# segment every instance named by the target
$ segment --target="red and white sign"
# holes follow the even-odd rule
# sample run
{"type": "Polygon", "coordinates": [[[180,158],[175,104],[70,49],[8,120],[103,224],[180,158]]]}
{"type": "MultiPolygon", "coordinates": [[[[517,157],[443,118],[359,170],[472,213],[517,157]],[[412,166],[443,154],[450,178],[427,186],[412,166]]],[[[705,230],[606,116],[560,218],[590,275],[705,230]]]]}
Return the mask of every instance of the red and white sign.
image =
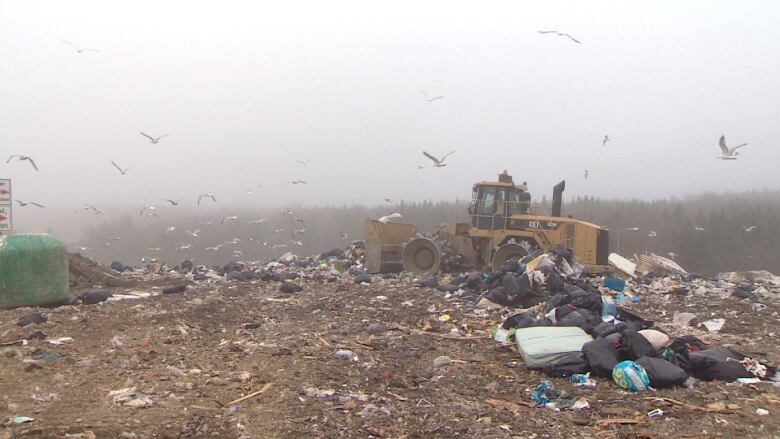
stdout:
{"type": "Polygon", "coordinates": [[[0,179],[0,233],[13,231],[12,216],[12,204],[11,183],[11,179],[0,179]]]}

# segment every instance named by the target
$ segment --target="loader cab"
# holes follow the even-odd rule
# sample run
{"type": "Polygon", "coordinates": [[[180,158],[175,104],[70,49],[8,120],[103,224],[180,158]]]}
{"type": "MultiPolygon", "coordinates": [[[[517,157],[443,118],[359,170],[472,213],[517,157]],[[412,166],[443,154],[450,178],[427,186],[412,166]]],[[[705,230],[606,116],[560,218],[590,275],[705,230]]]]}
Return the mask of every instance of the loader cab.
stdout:
{"type": "Polygon", "coordinates": [[[521,185],[515,185],[511,176],[504,171],[499,177],[499,182],[477,182],[473,187],[471,203],[469,207],[469,212],[472,218],[472,226],[484,230],[500,230],[506,228],[508,218],[515,214],[528,214],[530,209],[530,201],[531,197],[527,190],[525,183],[521,185]]]}

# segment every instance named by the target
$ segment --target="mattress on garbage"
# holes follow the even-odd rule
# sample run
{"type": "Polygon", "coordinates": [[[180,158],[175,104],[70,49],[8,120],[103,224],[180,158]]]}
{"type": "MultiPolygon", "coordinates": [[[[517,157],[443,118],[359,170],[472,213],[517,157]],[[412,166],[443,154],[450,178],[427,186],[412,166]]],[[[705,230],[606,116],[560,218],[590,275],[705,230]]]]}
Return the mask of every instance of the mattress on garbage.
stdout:
{"type": "Polygon", "coordinates": [[[522,358],[528,368],[542,368],[548,365],[577,358],[581,353],[582,345],[594,339],[579,327],[548,327],[541,326],[516,329],[515,338],[522,358]]]}

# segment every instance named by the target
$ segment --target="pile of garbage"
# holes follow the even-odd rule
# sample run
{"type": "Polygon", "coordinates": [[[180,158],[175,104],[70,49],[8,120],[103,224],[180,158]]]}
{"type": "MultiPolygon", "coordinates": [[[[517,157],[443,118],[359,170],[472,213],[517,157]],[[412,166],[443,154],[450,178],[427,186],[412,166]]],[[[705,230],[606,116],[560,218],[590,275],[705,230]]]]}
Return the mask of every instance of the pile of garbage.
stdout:
{"type": "MultiPolygon", "coordinates": [[[[532,254],[519,261],[509,261],[493,273],[473,273],[455,277],[419,279],[416,285],[436,289],[473,302],[476,309],[511,311],[492,332],[497,342],[515,344],[527,367],[541,370],[555,377],[607,377],[629,391],[675,386],[690,385],[695,379],[751,382],[780,380],[777,370],[757,359],[748,357],[728,347],[711,346],[692,334],[675,336],[622,305],[632,305],[648,294],[672,294],[678,296],[689,294],[731,296],[755,300],[777,293],[767,287],[767,275],[747,277],[751,279],[761,278],[762,282],[754,283],[733,274],[728,275],[736,284],[723,280],[724,276],[712,279],[689,273],[671,260],[655,255],[641,255],[630,270],[614,270],[621,277],[601,276],[583,277],[583,267],[566,248],[555,246],[549,252],[532,254]]],[[[676,313],[674,322],[684,328],[697,322],[693,313],[676,313]]],[[[711,319],[700,324],[709,331],[714,332],[724,327],[725,319],[711,319]]],[[[760,309],[761,303],[754,303],[754,309],[760,309]]]]}

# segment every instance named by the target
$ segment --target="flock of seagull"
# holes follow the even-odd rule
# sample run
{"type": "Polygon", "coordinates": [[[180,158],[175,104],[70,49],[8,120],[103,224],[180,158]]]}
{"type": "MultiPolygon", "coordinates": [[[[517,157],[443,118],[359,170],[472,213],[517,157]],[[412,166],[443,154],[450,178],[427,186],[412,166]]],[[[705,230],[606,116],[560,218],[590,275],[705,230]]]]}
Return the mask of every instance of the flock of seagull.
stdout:
{"type": "MultiPolygon", "coordinates": [[[[730,148],[726,144],[725,136],[721,135],[718,143],[722,153],[716,159],[727,160],[736,160],[739,155],[739,149],[747,145],[747,142],[730,148]]],[[[454,154],[454,150],[438,157],[428,152],[423,150],[421,154],[432,162],[429,166],[417,165],[417,169],[440,168],[447,166],[446,159],[454,154]]],[[[306,228],[293,229],[292,235],[293,239],[285,244],[279,243],[272,244],[266,241],[259,241],[260,245],[264,247],[270,246],[274,249],[283,248],[289,245],[303,245],[302,241],[295,239],[296,235],[304,235],[306,228]]],[[[576,44],[583,44],[580,40],[568,33],[555,30],[538,30],[538,34],[557,36],[565,38],[576,44]]],[[[40,171],[33,157],[19,154],[13,154],[7,159],[6,163],[10,163],[15,160],[19,162],[27,162],[36,171],[40,171]]],[[[445,95],[429,95],[427,91],[421,90],[425,103],[429,105],[444,101],[445,95]]],[[[83,47],[69,41],[62,40],[63,43],[71,47],[79,54],[90,52],[99,54],[99,50],[83,47]]],[[[168,137],[171,133],[155,136],[140,130],[140,134],[152,144],[159,144],[162,139],[168,137]]],[[[238,244],[241,240],[235,237],[233,240],[207,247],[206,250],[217,251],[226,246],[238,244]]],[[[197,199],[196,205],[200,205],[204,201],[217,202],[216,196],[211,193],[200,193],[197,199]]],[[[146,205],[141,209],[140,214],[152,217],[158,217],[155,205],[146,205]]],[[[111,159],[110,164],[118,171],[120,175],[125,176],[133,167],[123,167],[111,159]]],[[[38,202],[17,200],[19,207],[32,206],[40,208],[46,207],[38,202]]],[[[227,221],[235,221],[239,219],[236,215],[224,217],[219,220],[207,222],[207,226],[216,223],[223,224],[227,221]]],[[[393,213],[382,217],[378,221],[385,223],[401,218],[401,214],[393,213]]],[[[84,204],[83,209],[97,215],[103,214],[102,210],[90,204],[84,204]]],[[[293,179],[286,182],[281,186],[294,185],[305,185],[309,182],[301,179],[293,179]]],[[[179,206],[186,199],[162,199],[172,207],[179,206]]],[[[312,159],[298,159],[293,161],[307,168],[311,165],[312,159]]],[[[107,247],[116,242],[121,241],[122,237],[111,237],[103,244],[107,247]]],[[[201,230],[185,231],[185,234],[196,238],[200,236],[201,230]]],[[[173,249],[178,250],[184,250],[192,248],[192,244],[183,244],[173,249]]],[[[601,145],[606,148],[611,139],[605,134],[601,145]]],[[[249,221],[248,224],[261,224],[267,220],[263,218],[249,221]]],[[[176,230],[176,226],[169,226],[163,234],[168,235],[176,230]]],[[[243,189],[250,195],[263,186],[259,185],[253,189],[243,189]]],[[[752,232],[757,226],[742,226],[745,232],[752,232]]],[[[349,233],[340,232],[339,237],[345,240],[349,239],[349,233]]],[[[659,235],[651,229],[647,236],[654,238],[659,235]]],[[[587,180],[591,173],[585,168],[584,177],[587,180]]],[[[638,231],[639,227],[629,227],[626,231],[638,231]]],[[[154,251],[162,251],[162,246],[148,249],[154,251]]],[[[290,223],[298,222],[303,223],[303,219],[297,218],[290,223]]],[[[239,256],[242,252],[234,249],[233,254],[239,256]]],[[[705,231],[702,227],[696,226],[695,231],[705,231]]],[[[385,197],[384,202],[392,203],[392,199],[385,197]]],[[[285,229],[275,229],[273,233],[280,233],[285,229]]],[[[288,209],[282,213],[291,215],[292,211],[288,209]]],[[[83,251],[90,250],[86,247],[77,247],[83,251]]]]}
{"type": "MultiPolygon", "coordinates": [[[[741,227],[743,231],[747,233],[751,232],[758,227],[755,225],[748,226],[742,225],[741,227]]],[[[654,230],[649,230],[647,236],[652,238],[656,238],[660,235],[654,230]]],[[[624,229],[627,231],[633,232],[637,232],[641,229],[635,226],[624,229]]],[[[701,232],[705,231],[705,228],[698,226],[694,226],[694,230],[697,232],[701,232]]]]}

